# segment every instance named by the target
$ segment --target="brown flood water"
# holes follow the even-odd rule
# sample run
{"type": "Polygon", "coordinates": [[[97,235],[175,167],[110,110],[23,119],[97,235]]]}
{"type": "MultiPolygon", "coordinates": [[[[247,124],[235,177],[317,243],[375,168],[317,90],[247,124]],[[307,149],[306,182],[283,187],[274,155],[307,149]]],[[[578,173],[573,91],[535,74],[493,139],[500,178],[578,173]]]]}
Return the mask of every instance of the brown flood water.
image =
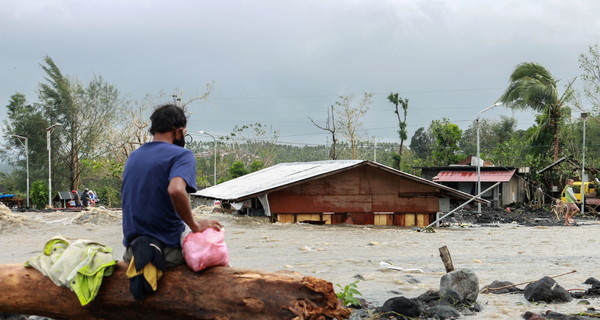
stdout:
{"type": "MultiPolygon", "coordinates": [[[[409,229],[392,227],[292,224],[273,224],[264,219],[211,213],[198,207],[195,211],[197,217],[219,219],[225,227],[226,239],[233,267],[256,269],[268,271],[287,270],[321,278],[343,286],[360,278],[358,289],[366,300],[377,306],[394,296],[415,297],[430,289],[438,290],[440,277],[445,273],[438,249],[445,245],[450,250],[455,267],[471,269],[479,277],[480,288],[497,279],[519,283],[576,270],[576,273],[557,278],[557,282],[566,289],[588,289],[583,283],[589,277],[600,278],[600,253],[599,247],[600,221],[579,221],[578,227],[527,227],[511,224],[490,227],[440,228],[434,233],[418,233],[409,229]],[[382,261],[404,270],[392,270],[379,267],[382,261]]],[[[60,234],[69,238],[83,238],[96,240],[112,247],[118,260],[123,253],[119,213],[95,209],[90,212],[16,213],[0,213],[0,263],[21,263],[40,252],[45,242],[54,235],[60,234]]],[[[589,307],[600,308],[600,299],[590,299],[590,305],[577,305],[578,300],[565,304],[531,304],[520,295],[502,295],[480,294],[478,300],[484,311],[464,319],[518,319],[526,311],[540,312],[550,310],[566,313],[584,312],[589,307]]]]}

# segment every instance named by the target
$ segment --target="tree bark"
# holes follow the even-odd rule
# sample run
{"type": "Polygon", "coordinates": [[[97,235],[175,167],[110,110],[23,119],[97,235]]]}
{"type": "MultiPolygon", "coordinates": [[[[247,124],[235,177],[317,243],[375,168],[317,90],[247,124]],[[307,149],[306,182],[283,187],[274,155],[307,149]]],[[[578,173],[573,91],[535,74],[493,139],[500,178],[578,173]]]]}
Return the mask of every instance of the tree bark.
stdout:
{"type": "Polygon", "coordinates": [[[347,319],[350,315],[351,311],[341,305],[330,282],[310,276],[284,272],[270,273],[256,270],[221,267],[210,268],[197,273],[192,271],[186,266],[180,266],[169,269],[160,280],[157,291],[142,301],[135,301],[129,290],[129,281],[125,275],[127,265],[120,261],[112,276],[104,278],[100,292],[91,303],[84,307],[80,305],[75,294],[65,287],[57,287],[49,279],[33,268],[26,268],[21,264],[0,265],[0,312],[37,315],[65,319],[213,319],[223,320],[246,319],[347,319]]]}

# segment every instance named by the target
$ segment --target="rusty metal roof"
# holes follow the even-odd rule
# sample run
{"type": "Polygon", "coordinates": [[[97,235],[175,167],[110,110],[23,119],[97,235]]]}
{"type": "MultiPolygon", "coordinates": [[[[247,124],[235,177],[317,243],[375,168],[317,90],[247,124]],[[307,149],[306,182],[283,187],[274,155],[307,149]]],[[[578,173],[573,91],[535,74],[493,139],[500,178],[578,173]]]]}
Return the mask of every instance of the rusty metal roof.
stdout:
{"type": "MultiPolygon", "coordinates": [[[[478,181],[476,172],[468,171],[440,171],[433,179],[433,181],[438,182],[476,182],[478,181]]],[[[515,170],[501,170],[497,171],[480,171],[480,182],[507,182],[511,179],[515,172],[515,170]]]]}
{"type": "MultiPolygon", "coordinates": [[[[378,163],[366,160],[329,160],[325,161],[281,163],[222,183],[211,187],[200,190],[191,195],[212,199],[217,199],[237,202],[252,198],[269,193],[282,188],[301,183],[304,181],[319,178],[356,167],[367,165],[382,169],[396,175],[438,188],[444,194],[453,198],[467,200],[471,198],[471,195],[457,190],[392,168],[378,163]]],[[[485,200],[480,200],[481,203],[489,203],[485,200]]]]}

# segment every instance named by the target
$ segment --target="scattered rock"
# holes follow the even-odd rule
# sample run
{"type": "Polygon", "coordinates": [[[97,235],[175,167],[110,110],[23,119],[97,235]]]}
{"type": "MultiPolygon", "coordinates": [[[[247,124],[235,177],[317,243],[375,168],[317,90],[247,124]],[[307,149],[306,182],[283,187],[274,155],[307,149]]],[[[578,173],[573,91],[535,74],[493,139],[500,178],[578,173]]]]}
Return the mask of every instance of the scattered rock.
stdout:
{"type": "Polygon", "coordinates": [[[429,308],[424,312],[426,312],[428,317],[432,317],[435,319],[445,320],[446,319],[456,319],[460,318],[461,314],[459,311],[452,307],[448,306],[434,306],[429,308]]]}
{"type": "Polygon", "coordinates": [[[429,307],[437,305],[438,301],[440,300],[440,296],[439,291],[431,290],[427,291],[416,298],[414,299],[422,303],[424,306],[429,307]]]}
{"type": "Polygon", "coordinates": [[[481,290],[482,293],[498,294],[517,293],[521,293],[525,290],[515,287],[513,282],[507,281],[502,281],[496,280],[491,283],[491,284],[484,286],[481,290]],[[500,289],[496,290],[496,288],[503,288],[504,289],[500,289]]]}
{"type": "Polygon", "coordinates": [[[545,320],[545,317],[542,316],[538,314],[528,311],[522,315],[523,320],[524,319],[529,320],[545,320]]]}
{"type": "Polygon", "coordinates": [[[404,297],[395,297],[387,300],[377,311],[382,316],[388,317],[395,316],[389,319],[406,319],[401,316],[408,317],[418,317],[421,315],[421,311],[417,302],[411,299],[404,297]]]}
{"type": "Polygon", "coordinates": [[[459,293],[453,290],[446,290],[444,294],[439,293],[441,294],[440,295],[439,305],[446,306],[458,306],[462,305],[463,301],[463,300],[459,294],[459,293]]]}
{"type": "Polygon", "coordinates": [[[572,300],[572,298],[568,291],[561,286],[553,279],[547,276],[545,276],[539,280],[531,283],[526,286],[524,292],[524,296],[528,301],[535,302],[560,303],[564,302],[568,302],[572,300]]]}
{"type": "Polygon", "coordinates": [[[591,277],[587,279],[584,282],[584,284],[591,284],[593,286],[600,286],[600,281],[594,278],[595,277],[591,277]]]}

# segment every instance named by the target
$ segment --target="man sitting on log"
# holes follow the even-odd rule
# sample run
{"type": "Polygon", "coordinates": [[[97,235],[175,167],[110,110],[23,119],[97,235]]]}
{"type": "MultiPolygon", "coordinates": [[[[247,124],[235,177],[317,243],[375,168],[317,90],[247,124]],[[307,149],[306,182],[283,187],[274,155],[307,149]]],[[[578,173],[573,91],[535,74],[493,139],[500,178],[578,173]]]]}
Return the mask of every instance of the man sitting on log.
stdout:
{"type": "Polygon", "coordinates": [[[185,142],[187,119],[183,109],[173,104],[158,106],[150,117],[151,123],[150,132],[153,136],[153,141],[146,143],[131,153],[124,168],[122,190],[123,226],[123,243],[126,248],[123,259],[129,263],[131,271],[141,273],[147,263],[151,262],[160,269],[185,263],[181,248],[181,238],[186,224],[192,232],[199,232],[212,227],[219,231],[222,226],[218,221],[204,219],[195,221],[187,194],[196,191],[196,168],[194,155],[191,151],[184,148],[185,142]]]}

